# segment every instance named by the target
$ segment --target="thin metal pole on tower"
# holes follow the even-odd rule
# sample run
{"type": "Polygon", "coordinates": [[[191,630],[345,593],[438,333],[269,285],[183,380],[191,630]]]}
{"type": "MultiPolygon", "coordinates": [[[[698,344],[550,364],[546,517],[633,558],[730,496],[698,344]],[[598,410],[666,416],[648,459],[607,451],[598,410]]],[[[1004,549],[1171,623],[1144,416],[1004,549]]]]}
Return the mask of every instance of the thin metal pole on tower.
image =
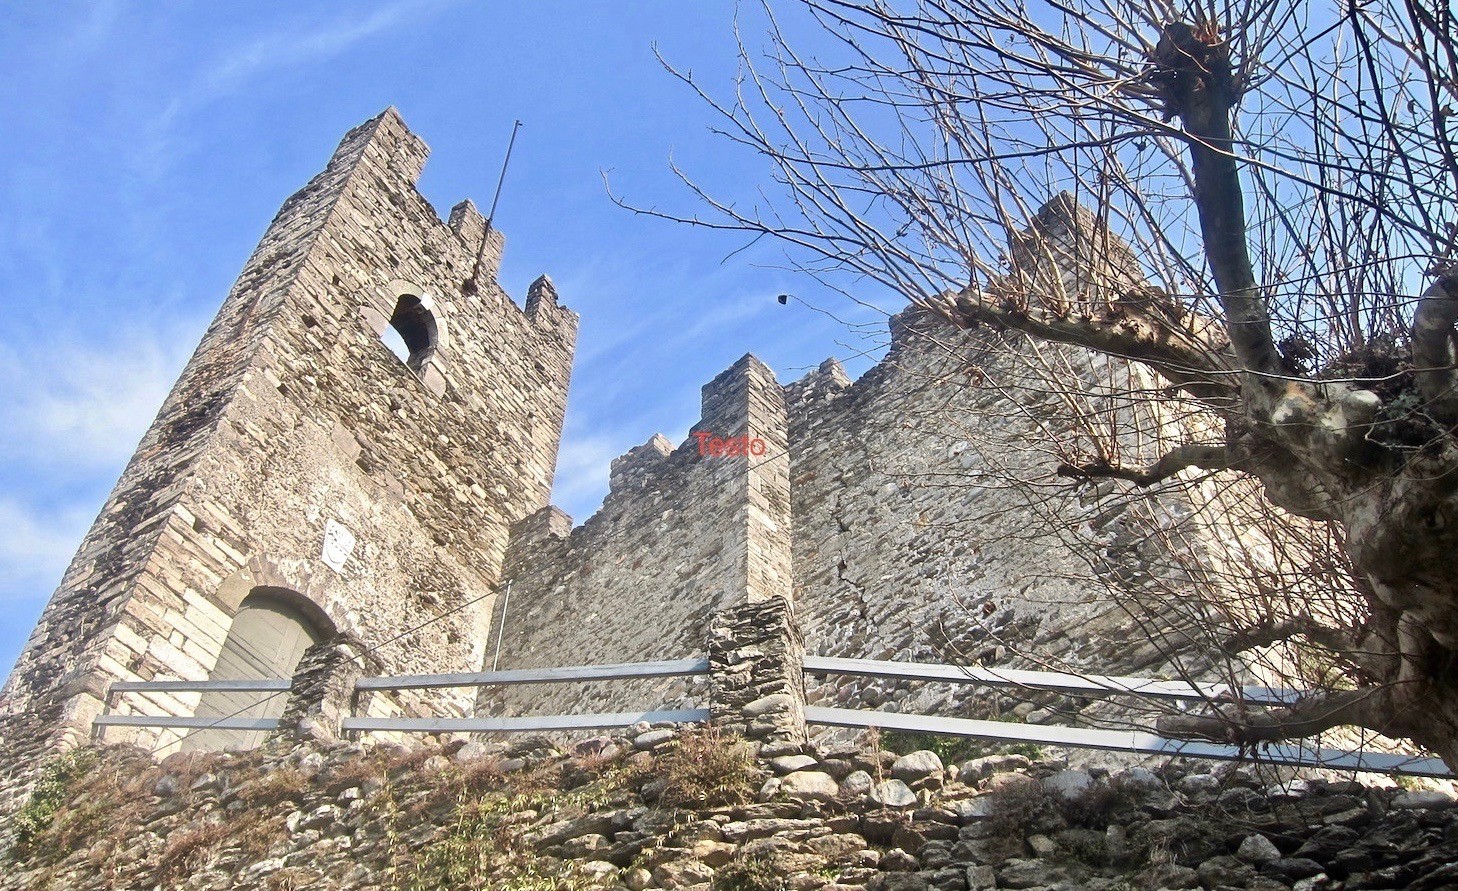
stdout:
{"type": "Polygon", "coordinates": [[[477,286],[476,282],[479,276],[487,246],[491,243],[490,233],[493,227],[493,222],[517,133],[523,124],[520,120],[516,120],[513,125],[498,181],[489,210],[484,222],[484,232],[469,277],[463,286],[463,293],[475,293],[477,286]]]}
{"type": "Polygon", "coordinates": [[[498,670],[504,636],[506,613],[511,592],[512,580],[508,579],[505,591],[499,620],[498,635],[492,667],[492,671],[498,670]]]}
{"type": "Polygon", "coordinates": [[[516,120],[512,129],[503,163],[493,199],[485,222],[489,228],[494,218],[501,193],[515,140],[518,131],[522,125],[521,120],[516,120]]]}

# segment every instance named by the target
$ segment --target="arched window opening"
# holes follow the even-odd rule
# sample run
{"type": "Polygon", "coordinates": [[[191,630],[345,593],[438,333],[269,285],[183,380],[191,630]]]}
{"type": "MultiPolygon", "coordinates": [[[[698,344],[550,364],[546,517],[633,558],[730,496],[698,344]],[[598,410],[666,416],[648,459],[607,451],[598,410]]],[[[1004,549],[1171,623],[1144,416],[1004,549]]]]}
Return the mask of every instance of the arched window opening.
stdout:
{"type": "Polygon", "coordinates": [[[391,350],[413,370],[419,372],[423,365],[435,352],[438,342],[438,328],[433,314],[418,296],[406,293],[400,296],[389,322],[389,327],[382,335],[382,339],[391,350]]]}
{"type": "MultiPolygon", "coordinates": [[[[256,588],[243,600],[233,620],[209,680],[271,679],[290,678],[307,648],[335,633],[323,612],[295,592],[271,588],[256,588]]],[[[288,695],[251,692],[205,691],[195,713],[199,717],[277,718],[282,715],[288,695]]],[[[184,750],[210,750],[252,748],[261,745],[268,731],[208,729],[195,731],[183,741],[184,750]]]]}

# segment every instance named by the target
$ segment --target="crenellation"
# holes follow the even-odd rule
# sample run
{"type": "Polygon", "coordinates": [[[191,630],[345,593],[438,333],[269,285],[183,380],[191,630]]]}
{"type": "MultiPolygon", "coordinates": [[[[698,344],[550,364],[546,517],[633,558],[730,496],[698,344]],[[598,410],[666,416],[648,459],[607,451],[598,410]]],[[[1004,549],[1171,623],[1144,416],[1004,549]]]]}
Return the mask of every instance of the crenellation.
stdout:
{"type": "Polygon", "coordinates": [[[467,198],[459,202],[452,208],[447,221],[449,227],[463,243],[468,252],[478,254],[482,251],[488,226],[485,219],[471,199],[467,198]]]}
{"type": "Polygon", "coordinates": [[[646,443],[634,447],[623,455],[612,460],[610,467],[610,490],[621,490],[633,487],[642,488],[646,483],[647,476],[655,472],[664,459],[671,455],[674,449],[673,443],[660,433],[655,433],[646,443]]]}
{"type": "Polygon", "coordinates": [[[801,410],[803,406],[833,399],[851,386],[852,382],[840,361],[833,357],[825,360],[814,370],[806,374],[802,378],[785,386],[785,402],[792,412],[801,410]]]}

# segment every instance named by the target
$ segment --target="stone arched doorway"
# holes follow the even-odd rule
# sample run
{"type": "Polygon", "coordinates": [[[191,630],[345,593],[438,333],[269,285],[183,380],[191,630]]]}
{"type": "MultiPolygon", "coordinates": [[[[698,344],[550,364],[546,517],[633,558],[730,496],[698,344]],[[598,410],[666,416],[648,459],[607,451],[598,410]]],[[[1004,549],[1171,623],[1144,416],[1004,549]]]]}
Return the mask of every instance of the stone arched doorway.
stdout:
{"type": "MultiPolygon", "coordinates": [[[[265,679],[290,678],[307,647],[334,634],[334,628],[322,611],[301,595],[286,589],[257,587],[245,597],[238,608],[213,671],[209,674],[209,680],[265,679]]],[[[272,695],[253,692],[205,691],[195,713],[198,717],[242,717],[277,718],[282,714],[288,697],[282,693],[272,695]]],[[[230,730],[196,730],[183,740],[184,750],[211,750],[257,747],[266,738],[266,731],[230,730]]]]}

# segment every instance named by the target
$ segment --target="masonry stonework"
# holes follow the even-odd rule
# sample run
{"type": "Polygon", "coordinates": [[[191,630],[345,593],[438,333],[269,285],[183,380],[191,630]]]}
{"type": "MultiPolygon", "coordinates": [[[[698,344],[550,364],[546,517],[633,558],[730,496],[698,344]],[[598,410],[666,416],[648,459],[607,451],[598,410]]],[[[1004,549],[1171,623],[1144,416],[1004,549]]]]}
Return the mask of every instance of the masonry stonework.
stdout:
{"type": "MultiPolygon", "coordinates": [[[[600,511],[575,530],[566,516],[551,510],[517,528],[505,573],[516,587],[502,630],[501,668],[543,667],[577,662],[680,658],[702,652],[704,617],[733,604],[787,594],[809,653],[823,656],[1025,667],[1045,665],[1104,673],[1201,671],[1197,645],[1174,621],[1160,620],[1162,602],[1189,595],[1192,570],[1230,553],[1228,541],[1204,550],[1176,533],[1194,508],[1180,491],[1148,502],[1131,501],[1115,483],[1079,488],[1053,477],[1056,460],[1039,445],[1055,438],[1078,439],[1080,414],[1101,417],[1131,465],[1158,452],[1190,425],[1157,406],[1100,397],[1153,386],[1136,367],[1085,351],[1042,345],[991,331],[957,332],[913,308],[889,320],[890,348],[884,359],[854,382],[835,359],[783,387],[760,364],[741,361],[705,388],[704,417],[693,429],[743,431],[766,440],[765,456],[700,457],[692,434],[676,448],[659,435],[614,462],[612,491],[600,511]],[[751,412],[747,427],[715,415],[731,396],[751,412]]],[[[1013,273],[1044,289],[1058,289],[1069,304],[1108,298],[1103,289],[1134,284],[1132,254],[1105,241],[1097,253],[1111,258],[1103,274],[1061,272],[1063,265],[1087,265],[1097,225],[1087,211],[1059,195],[1010,249],[1013,273]]],[[[1017,703],[986,689],[833,677],[812,680],[807,695],[814,704],[1044,720],[1051,716],[1027,696],[1017,703]]],[[[482,703],[494,714],[702,706],[706,692],[682,681],[516,687],[486,692],[482,703]]]]}
{"type": "MultiPolygon", "coordinates": [[[[347,134],[324,171],[282,206],[103,508],[33,633],[4,690],[0,734],[9,757],[31,759],[87,738],[112,681],[209,678],[241,603],[260,589],[291,600],[322,634],[351,634],[391,673],[480,669],[510,525],[546,505],[551,486],[577,329],[577,316],[559,304],[550,282],[542,278],[519,309],[494,281],[502,242],[467,201],[444,223],[414,187],[428,150],[391,109],[347,134]],[[427,312],[432,342],[409,366],[392,355],[378,335],[404,305],[427,312]],[[355,540],[330,566],[323,557],[330,524],[355,540]]],[[[112,704],[119,713],[192,715],[199,694],[127,694],[112,704]]],[[[175,733],[135,733],[135,741],[164,750],[178,739],[175,733]]],[[[470,697],[438,697],[432,708],[467,712],[470,697]]]]}
{"type": "MultiPolygon", "coordinates": [[[[758,440],[757,454],[703,455],[694,434],[678,445],[657,434],[612,463],[610,491],[599,511],[579,526],[549,501],[578,324],[543,277],[517,306],[495,282],[504,241],[466,201],[443,223],[414,186],[428,150],[391,109],[348,134],[323,172],[282,206],[73,560],[5,687],[0,716],[10,798],[24,790],[44,756],[86,739],[114,681],[211,678],[250,596],[291,603],[316,639],[347,640],[382,674],[421,674],[710,657],[718,660],[719,686],[684,679],[451,690],[420,700],[373,696],[371,714],[512,715],[634,711],[718,703],[717,719],[782,742],[803,738],[802,703],[985,714],[1004,707],[979,693],[830,678],[802,687],[802,654],[1010,665],[1029,653],[1107,672],[1159,669],[1182,645],[1120,608],[1120,597],[1185,589],[1189,575],[1162,535],[1191,509],[1177,497],[1134,511],[1109,488],[1050,486],[1053,458],[1036,448],[1049,431],[1078,433],[1066,401],[1128,386],[1137,373],[1124,364],[1071,349],[1050,349],[990,332],[953,332],[910,309],[891,319],[889,354],[854,383],[834,360],[787,386],[751,354],[706,384],[695,432],[758,440]],[[399,361],[379,338],[393,324],[412,351],[399,361]],[[1070,531],[1092,543],[1093,567],[1066,546],[1070,531]],[[731,690],[719,681],[760,665],[731,690]]],[[[1084,210],[1057,198],[1009,252],[1012,272],[1081,301],[1130,276],[1134,259],[1118,251],[1104,276],[1063,275],[1091,228],[1084,210]]],[[[290,717],[333,727],[342,707],[329,645],[307,653],[290,717]]],[[[200,706],[198,693],[112,696],[114,712],[187,716],[200,706]]],[[[1149,442],[1125,442],[1132,461],[1170,426],[1169,418],[1111,414],[1119,431],[1154,431],[1149,442]]],[[[179,742],[175,731],[136,731],[128,738],[160,751],[179,742]]]]}

